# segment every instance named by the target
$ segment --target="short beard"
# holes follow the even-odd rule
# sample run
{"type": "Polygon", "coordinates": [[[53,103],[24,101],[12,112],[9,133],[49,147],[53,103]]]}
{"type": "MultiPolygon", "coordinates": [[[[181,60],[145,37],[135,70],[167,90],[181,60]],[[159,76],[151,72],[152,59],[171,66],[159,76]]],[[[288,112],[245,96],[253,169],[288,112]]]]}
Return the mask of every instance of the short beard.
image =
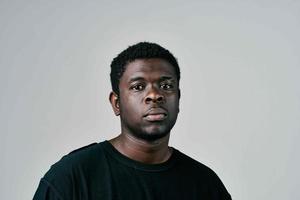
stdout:
{"type": "Polygon", "coordinates": [[[130,133],[136,138],[143,140],[147,142],[153,142],[162,138],[167,137],[165,136],[169,135],[170,132],[165,132],[158,134],[141,133],[132,132],[130,133]]]}

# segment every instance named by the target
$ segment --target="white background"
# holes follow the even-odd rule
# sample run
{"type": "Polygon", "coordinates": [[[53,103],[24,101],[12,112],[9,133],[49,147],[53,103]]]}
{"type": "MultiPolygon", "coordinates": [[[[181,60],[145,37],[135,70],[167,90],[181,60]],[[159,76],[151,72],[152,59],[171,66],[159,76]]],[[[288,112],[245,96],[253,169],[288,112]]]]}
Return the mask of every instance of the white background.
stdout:
{"type": "Polygon", "coordinates": [[[110,62],[120,51],[139,41],[157,42],[171,51],[178,59],[182,73],[181,90],[182,88],[181,108],[178,121],[172,132],[170,144],[178,149],[210,167],[219,175],[234,199],[247,200],[267,200],[300,199],[300,172],[299,146],[300,136],[300,2],[295,0],[209,1],[153,1],[42,1],[0,0],[0,173],[0,199],[10,199],[14,200],[31,199],[38,185],[40,179],[53,163],[72,150],[90,143],[102,141],[115,136],[119,133],[119,119],[113,115],[108,99],[110,88],[110,62]]]}

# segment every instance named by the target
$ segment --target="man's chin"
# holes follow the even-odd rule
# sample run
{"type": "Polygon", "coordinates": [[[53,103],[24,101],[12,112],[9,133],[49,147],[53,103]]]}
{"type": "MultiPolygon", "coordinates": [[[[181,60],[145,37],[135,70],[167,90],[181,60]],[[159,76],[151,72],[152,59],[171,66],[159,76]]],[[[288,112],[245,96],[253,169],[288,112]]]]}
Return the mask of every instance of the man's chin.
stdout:
{"type": "Polygon", "coordinates": [[[144,140],[148,142],[152,142],[163,138],[167,136],[168,136],[169,132],[165,131],[167,132],[146,132],[135,135],[135,137],[139,138],[140,139],[144,140]]]}

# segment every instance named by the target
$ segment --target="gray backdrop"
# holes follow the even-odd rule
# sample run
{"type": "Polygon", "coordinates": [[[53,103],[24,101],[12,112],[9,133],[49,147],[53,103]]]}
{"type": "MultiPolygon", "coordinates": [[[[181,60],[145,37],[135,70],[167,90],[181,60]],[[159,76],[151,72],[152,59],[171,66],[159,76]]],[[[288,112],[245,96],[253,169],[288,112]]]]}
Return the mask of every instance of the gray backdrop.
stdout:
{"type": "Polygon", "coordinates": [[[265,200],[300,199],[299,185],[300,175],[299,143],[300,123],[300,62],[299,58],[300,46],[300,1],[285,0],[217,1],[182,1],[178,0],[168,1],[48,1],[29,1],[0,0],[0,7],[0,149],[0,199],[31,199],[38,185],[39,180],[51,165],[73,149],[116,136],[119,132],[119,120],[113,114],[108,99],[110,90],[109,73],[111,59],[128,46],[140,41],[149,41],[156,42],[171,50],[178,59],[182,72],[181,87],[182,91],[181,108],[178,122],[172,132],[170,144],[210,167],[219,175],[234,199],[249,200],[265,200]]]}

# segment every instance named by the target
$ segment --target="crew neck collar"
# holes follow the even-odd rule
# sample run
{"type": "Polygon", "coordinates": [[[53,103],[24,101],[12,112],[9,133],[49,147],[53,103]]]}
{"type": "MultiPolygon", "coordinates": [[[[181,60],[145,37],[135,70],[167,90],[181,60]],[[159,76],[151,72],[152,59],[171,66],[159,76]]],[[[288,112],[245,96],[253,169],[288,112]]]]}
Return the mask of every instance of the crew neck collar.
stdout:
{"type": "Polygon", "coordinates": [[[155,164],[148,164],[137,161],[130,158],[124,155],[117,150],[109,141],[105,140],[103,143],[103,146],[106,151],[111,155],[111,157],[115,159],[123,164],[138,170],[147,171],[157,172],[160,171],[164,171],[172,167],[177,159],[176,159],[178,152],[175,148],[171,148],[173,149],[172,153],[170,157],[167,161],[161,163],[155,164]]]}

